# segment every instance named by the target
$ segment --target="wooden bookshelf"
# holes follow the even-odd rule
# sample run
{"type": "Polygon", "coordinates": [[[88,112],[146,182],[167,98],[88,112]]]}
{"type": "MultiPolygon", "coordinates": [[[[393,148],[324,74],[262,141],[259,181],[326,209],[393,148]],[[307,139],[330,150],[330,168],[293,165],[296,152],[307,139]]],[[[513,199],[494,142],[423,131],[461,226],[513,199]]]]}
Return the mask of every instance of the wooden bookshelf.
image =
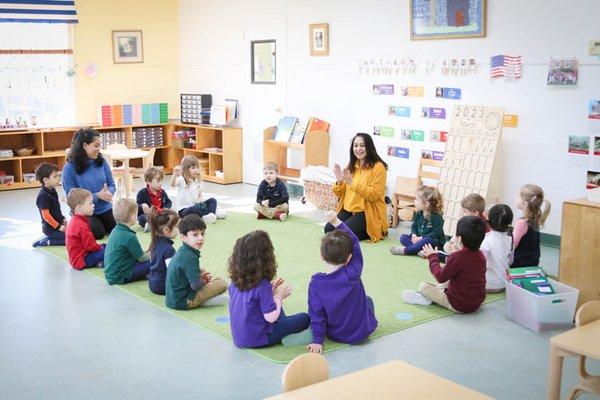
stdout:
{"type": "Polygon", "coordinates": [[[276,127],[272,126],[264,130],[263,135],[263,162],[276,162],[279,167],[278,175],[281,179],[293,181],[299,181],[300,173],[300,169],[288,167],[287,157],[288,149],[296,149],[304,151],[304,160],[303,167],[310,166],[329,166],[329,146],[330,138],[328,132],[320,131],[315,131],[307,132],[304,139],[304,143],[296,143],[279,141],[273,140],[276,127]]]}
{"type": "MultiPolygon", "coordinates": [[[[202,178],[208,181],[223,184],[242,182],[242,128],[219,128],[211,126],[182,124],[175,121],[168,124],[148,124],[128,126],[91,126],[99,132],[114,131],[125,131],[125,143],[128,147],[133,148],[133,129],[147,127],[163,127],[163,145],[156,146],[154,165],[163,166],[165,173],[171,173],[174,166],[178,165],[183,155],[191,154],[201,158],[208,159],[209,173],[202,178]],[[182,128],[195,129],[199,149],[184,149],[172,147],[171,132],[182,128]],[[215,147],[222,148],[223,152],[203,151],[209,147],[215,147]],[[217,176],[215,171],[223,171],[223,177],[217,176]]],[[[14,176],[14,184],[0,184],[0,191],[40,187],[40,183],[36,181],[25,183],[24,174],[33,173],[35,169],[40,163],[45,162],[56,164],[61,171],[66,162],[66,149],[70,147],[74,133],[84,126],[72,126],[70,127],[59,127],[13,130],[0,130],[0,149],[10,149],[15,152],[13,157],[0,158],[0,168],[5,174],[14,176]],[[34,148],[33,154],[26,156],[18,156],[15,151],[21,148],[34,148]]],[[[131,160],[130,167],[141,167],[142,160],[131,160]]],[[[147,150],[153,147],[143,147],[147,150]]]]}

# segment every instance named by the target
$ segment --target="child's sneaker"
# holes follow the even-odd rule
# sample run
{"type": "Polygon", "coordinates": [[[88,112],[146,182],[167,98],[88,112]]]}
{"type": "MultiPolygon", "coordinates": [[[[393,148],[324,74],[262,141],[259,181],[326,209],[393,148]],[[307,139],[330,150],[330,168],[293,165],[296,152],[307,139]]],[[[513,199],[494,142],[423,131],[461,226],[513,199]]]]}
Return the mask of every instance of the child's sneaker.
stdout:
{"type": "Polygon", "coordinates": [[[32,245],[35,249],[35,247],[44,246],[49,246],[50,244],[50,240],[47,236],[43,236],[32,243],[32,245]]]}
{"type": "Polygon", "coordinates": [[[147,222],[144,227],[144,232],[150,232],[151,228],[149,223],[147,222]]]}
{"type": "Polygon", "coordinates": [[[220,295],[205,301],[207,302],[202,303],[202,306],[215,306],[219,305],[226,304],[229,298],[225,295],[220,295]]]}
{"type": "Polygon", "coordinates": [[[276,219],[278,219],[283,222],[287,217],[287,213],[280,212],[276,212],[274,216],[275,216],[276,219]]]}
{"type": "Polygon", "coordinates": [[[257,212],[257,219],[265,219],[266,217],[266,216],[259,212],[257,212]]]}
{"type": "Polygon", "coordinates": [[[104,262],[102,261],[99,262],[95,265],[99,268],[104,268],[104,262]]]}
{"type": "Polygon", "coordinates": [[[393,246],[390,248],[390,252],[394,255],[402,255],[406,254],[404,252],[405,247],[402,245],[395,245],[397,246],[393,246]]]}
{"type": "Polygon", "coordinates": [[[427,298],[420,293],[412,290],[404,290],[402,293],[402,301],[408,304],[427,305],[431,305],[432,301],[427,298]]]}
{"type": "Polygon", "coordinates": [[[217,209],[216,214],[217,219],[225,219],[227,216],[227,211],[225,210],[218,210],[217,209]]]}
{"type": "Polygon", "coordinates": [[[215,214],[214,213],[210,213],[201,217],[203,221],[204,221],[206,225],[214,224],[216,222],[217,218],[215,214]]]}
{"type": "Polygon", "coordinates": [[[282,338],[282,344],[287,347],[290,346],[308,345],[308,344],[312,343],[313,338],[311,329],[307,327],[307,329],[301,332],[293,334],[288,335],[282,338]]]}

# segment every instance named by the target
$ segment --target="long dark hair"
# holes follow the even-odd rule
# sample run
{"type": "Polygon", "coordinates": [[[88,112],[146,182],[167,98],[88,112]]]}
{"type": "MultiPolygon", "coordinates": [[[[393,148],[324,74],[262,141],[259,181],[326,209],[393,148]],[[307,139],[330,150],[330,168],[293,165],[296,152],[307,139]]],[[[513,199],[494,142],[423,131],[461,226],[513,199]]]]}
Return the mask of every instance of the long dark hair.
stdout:
{"type": "Polygon", "coordinates": [[[505,233],[511,237],[511,251],[514,245],[513,229],[512,224],[513,218],[513,214],[512,210],[508,205],[502,204],[497,204],[490,209],[488,213],[488,221],[491,229],[498,232],[505,233]]]}
{"type": "Polygon", "coordinates": [[[243,291],[251,288],[257,285],[262,279],[266,279],[270,281],[275,277],[277,266],[273,245],[267,232],[260,230],[256,230],[241,237],[237,240],[232,253],[229,259],[229,266],[228,270],[231,281],[239,290],[243,291]]]}
{"type": "Polygon", "coordinates": [[[374,143],[370,135],[366,133],[359,132],[352,138],[350,148],[350,155],[349,162],[347,168],[352,175],[354,174],[355,170],[355,166],[357,159],[355,155],[353,150],[354,142],[357,137],[362,137],[364,141],[366,151],[366,155],[363,167],[364,169],[368,169],[373,167],[377,162],[381,162],[384,166],[387,171],[388,165],[384,162],[378,154],[375,147],[374,143]]]}
{"type": "MultiPolygon", "coordinates": [[[[94,128],[80,128],[74,135],[72,141],[70,151],[68,157],[68,161],[73,163],[77,174],[83,173],[87,168],[89,158],[83,146],[83,145],[92,143],[96,137],[100,137],[100,135],[94,128]]],[[[100,153],[94,161],[96,166],[101,166],[105,161],[100,153]]]]}
{"type": "Polygon", "coordinates": [[[172,231],[176,227],[179,222],[179,217],[178,213],[170,209],[163,209],[159,211],[152,207],[148,215],[147,219],[151,229],[151,242],[148,251],[152,254],[157,245],[159,236],[163,236],[163,230],[166,228],[172,231]]]}

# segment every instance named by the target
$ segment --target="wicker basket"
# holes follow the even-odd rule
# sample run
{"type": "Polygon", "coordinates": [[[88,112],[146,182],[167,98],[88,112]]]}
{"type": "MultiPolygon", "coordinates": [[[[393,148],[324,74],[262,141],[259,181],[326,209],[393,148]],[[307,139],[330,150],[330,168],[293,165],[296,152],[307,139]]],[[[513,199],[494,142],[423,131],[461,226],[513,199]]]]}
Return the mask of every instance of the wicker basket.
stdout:
{"type": "Polygon", "coordinates": [[[327,211],[331,210],[336,211],[339,200],[333,193],[333,186],[330,184],[326,184],[319,182],[308,180],[304,180],[304,197],[303,199],[314,205],[318,209],[327,211]]]}
{"type": "Polygon", "coordinates": [[[32,154],[34,150],[34,148],[23,148],[16,150],[16,152],[19,156],[28,156],[32,154]]]}

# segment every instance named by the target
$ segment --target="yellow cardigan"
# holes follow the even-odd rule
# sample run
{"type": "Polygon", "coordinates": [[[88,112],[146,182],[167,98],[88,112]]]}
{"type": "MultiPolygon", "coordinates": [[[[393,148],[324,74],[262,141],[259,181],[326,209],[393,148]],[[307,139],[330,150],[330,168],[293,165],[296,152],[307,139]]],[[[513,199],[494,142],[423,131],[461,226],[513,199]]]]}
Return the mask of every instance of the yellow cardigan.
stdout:
{"type": "Polygon", "coordinates": [[[386,235],[388,230],[387,211],[385,200],[385,189],[387,177],[387,172],[384,166],[381,162],[377,162],[372,168],[361,171],[360,177],[356,180],[354,176],[352,182],[349,186],[344,182],[341,184],[334,184],[333,189],[334,194],[339,198],[337,213],[343,208],[346,190],[351,190],[355,192],[364,199],[364,209],[366,220],[366,227],[367,233],[371,238],[370,242],[376,242],[382,239],[386,235]]]}

